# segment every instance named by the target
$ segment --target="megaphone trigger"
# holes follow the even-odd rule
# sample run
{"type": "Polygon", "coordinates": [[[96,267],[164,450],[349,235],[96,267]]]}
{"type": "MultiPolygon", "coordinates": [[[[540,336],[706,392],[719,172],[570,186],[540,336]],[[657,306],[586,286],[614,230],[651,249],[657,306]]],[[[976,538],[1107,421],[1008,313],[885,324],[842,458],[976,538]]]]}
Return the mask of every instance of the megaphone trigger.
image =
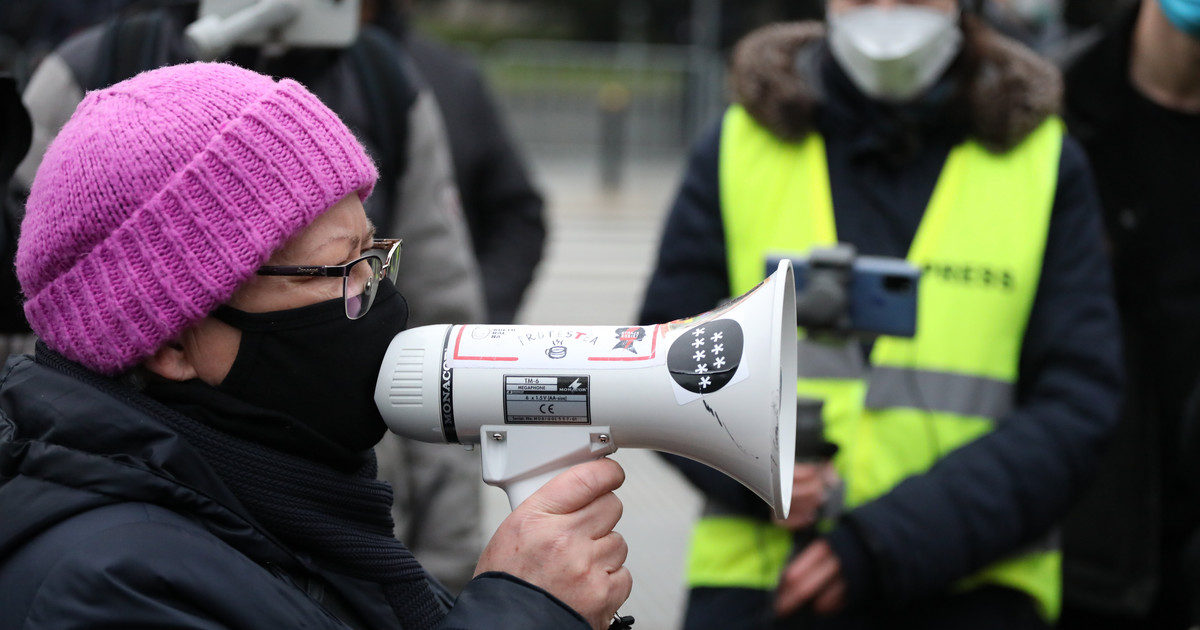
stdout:
{"type": "Polygon", "coordinates": [[[485,482],[505,489],[513,508],[560,471],[572,465],[611,454],[619,448],[645,448],[676,454],[704,463],[731,476],[763,498],[782,517],[789,513],[796,433],[796,332],[795,289],[790,260],[784,260],[762,284],[716,309],[691,318],[649,326],[540,326],[434,325],[403,331],[391,341],[377,382],[375,400],[389,428],[399,435],[427,442],[481,444],[485,482]]]}
{"type": "Polygon", "coordinates": [[[513,509],[554,476],[573,465],[615,453],[617,449],[607,427],[583,426],[558,427],[553,432],[531,425],[485,425],[480,428],[482,433],[481,444],[484,482],[505,490],[513,509]]]}

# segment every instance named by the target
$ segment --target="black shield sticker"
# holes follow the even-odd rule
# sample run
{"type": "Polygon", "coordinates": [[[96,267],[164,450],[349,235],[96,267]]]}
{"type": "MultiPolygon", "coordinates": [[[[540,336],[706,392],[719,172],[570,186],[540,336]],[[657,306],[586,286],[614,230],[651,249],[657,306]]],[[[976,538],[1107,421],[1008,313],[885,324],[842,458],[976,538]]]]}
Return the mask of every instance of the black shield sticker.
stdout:
{"type": "Polygon", "coordinates": [[[742,358],[744,338],[739,322],[729,319],[719,319],[698,325],[684,333],[673,342],[668,352],[667,365],[672,378],[682,387],[688,391],[699,394],[708,394],[719,390],[731,381],[742,358]]]}

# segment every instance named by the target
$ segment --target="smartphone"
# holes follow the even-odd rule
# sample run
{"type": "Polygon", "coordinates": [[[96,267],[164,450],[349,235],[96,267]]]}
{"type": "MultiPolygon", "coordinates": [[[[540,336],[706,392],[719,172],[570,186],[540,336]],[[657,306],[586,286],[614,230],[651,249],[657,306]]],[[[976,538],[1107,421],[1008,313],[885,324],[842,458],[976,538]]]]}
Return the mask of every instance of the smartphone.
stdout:
{"type": "MultiPolygon", "coordinates": [[[[915,336],[917,320],[917,303],[920,269],[905,259],[867,256],[847,255],[841,250],[838,264],[849,267],[847,287],[848,297],[846,306],[850,332],[858,334],[910,337],[915,336]]],[[[802,296],[807,286],[810,274],[810,257],[803,255],[768,254],[765,268],[769,271],[776,269],[780,260],[787,258],[792,261],[797,295],[802,296]]],[[[822,257],[819,266],[828,268],[828,259],[822,257]]]]}

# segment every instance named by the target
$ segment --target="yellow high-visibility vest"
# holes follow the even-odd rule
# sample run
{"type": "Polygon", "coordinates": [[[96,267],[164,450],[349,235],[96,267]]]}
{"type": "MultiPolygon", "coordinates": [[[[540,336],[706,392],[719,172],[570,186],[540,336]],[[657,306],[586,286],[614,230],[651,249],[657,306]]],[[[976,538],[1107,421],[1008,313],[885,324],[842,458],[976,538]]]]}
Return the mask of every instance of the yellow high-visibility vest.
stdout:
{"type": "MultiPolygon", "coordinates": [[[[908,476],[924,472],[949,451],[994,429],[1013,407],[1021,346],[1038,283],[1056,187],[1063,132],[1061,120],[1051,117],[1008,153],[995,153],[970,140],[951,149],[908,254],[908,260],[922,269],[915,338],[879,337],[865,363],[858,342],[835,345],[802,339],[799,350],[799,394],[822,399],[827,438],[841,445],[834,463],[845,484],[848,509],[884,494],[908,476]]],[[[813,247],[838,243],[823,139],[815,133],[796,143],[783,142],[753,120],[740,106],[728,109],[721,136],[720,189],[731,292],[737,296],[763,279],[768,254],[804,255],[813,247]]],[[[693,533],[688,572],[689,585],[774,588],[790,547],[787,533],[772,524],[722,514],[700,519],[693,533]]],[[[1030,593],[1047,619],[1057,618],[1061,603],[1061,557],[1051,533],[1045,540],[962,581],[963,588],[980,583],[1000,584],[1030,593]]]]}

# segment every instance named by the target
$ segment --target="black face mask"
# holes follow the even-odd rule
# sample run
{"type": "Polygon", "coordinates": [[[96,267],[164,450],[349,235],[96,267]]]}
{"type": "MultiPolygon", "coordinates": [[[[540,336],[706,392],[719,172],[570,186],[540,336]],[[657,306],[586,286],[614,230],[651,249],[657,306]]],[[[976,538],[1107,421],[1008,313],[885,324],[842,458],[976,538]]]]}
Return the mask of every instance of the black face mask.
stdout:
{"type": "Polygon", "coordinates": [[[342,298],[294,309],[264,313],[249,313],[226,306],[219,307],[212,315],[243,332],[241,343],[230,372],[217,389],[249,404],[287,414],[329,440],[351,451],[364,451],[374,446],[384,435],[386,427],[374,401],[374,389],[383,358],[393,337],[407,326],[408,304],[391,283],[384,280],[380,285],[370,312],[358,320],[347,319],[342,298]]]}

